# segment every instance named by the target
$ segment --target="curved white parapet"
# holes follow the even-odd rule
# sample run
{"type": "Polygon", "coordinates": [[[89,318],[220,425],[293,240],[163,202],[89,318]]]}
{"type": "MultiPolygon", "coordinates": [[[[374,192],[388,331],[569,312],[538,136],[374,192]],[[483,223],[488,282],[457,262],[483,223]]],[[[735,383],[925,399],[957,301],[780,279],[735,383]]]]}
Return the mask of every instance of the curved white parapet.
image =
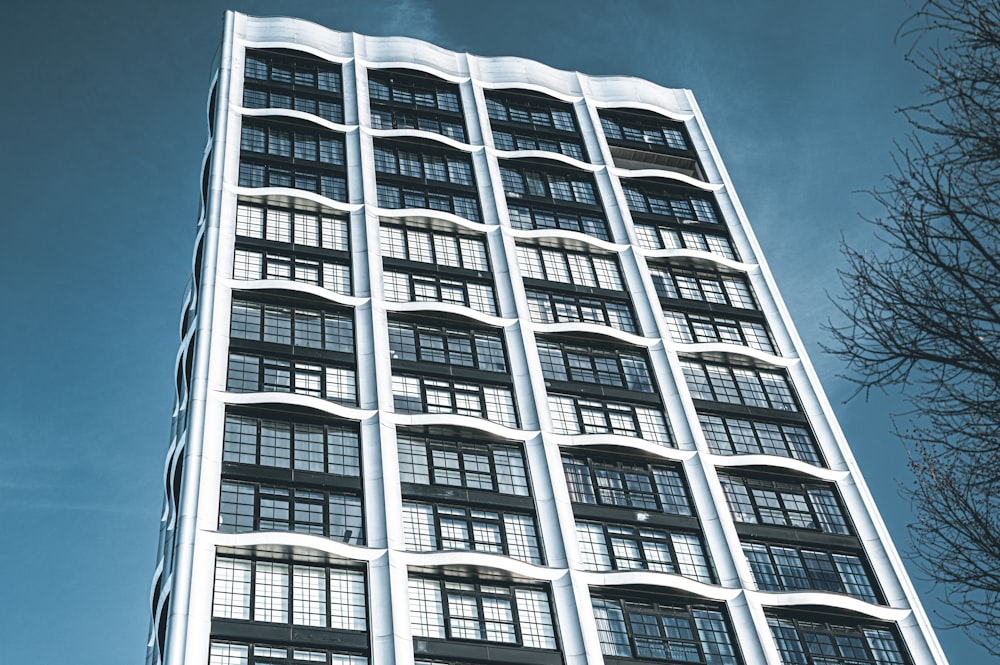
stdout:
{"type": "Polygon", "coordinates": [[[599,109],[636,109],[654,112],[670,120],[681,122],[687,122],[695,118],[692,112],[676,112],[668,110],[660,103],[664,92],[675,92],[671,89],[665,89],[646,80],[632,77],[588,77],[590,98],[608,100],[594,104],[599,109]],[[656,102],[639,101],[645,98],[654,98],[656,102]]]}
{"type": "Polygon", "coordinates": [[[529,90],[548,95],[569,103],[573,103],[582,97],[577,73],[556,69],[539,62],[512,56],[491,57],[469,56],[470,68],[473,72],[474,80],[486,88],[495,89],[516,89],[529,90]]]}
{"type": "Polygon", "coordinates": [[[597,324],[572,322],[564,323],[542,323],[522,321],[522,325],[538,333],[561,333],[582,332],[600,335],[640,347],[650,347],[661,341],[657,338],[648,338],[607,326],[597,324]]]}
{"type": "Polygon", "coordinates": [[[232,533],[211,532],[214,544],[220,547],[243,548],[268,547],[278,546],[290,548],[304,548],[349,561],[372,561],[384,555],[386,550],[352,545],[321,536],[297,532],[277,531],[232,533]]]}
{"type": "Polygon", "coordinates": [[[284,117],[302,119],[316,125],[336,131],[343,134],[358,131],[358,125],[347,125],[330,121],[316,115],[293,109],[277,108],[270,107],[266,108],[254,108],[238,107],[238,111],[245,117],[284,117]]]}
{"type": "Polygon", "coordinates": [[[527,230],[510,227],[503,227],[503,232],[514,238],[532,239],[553,238],[564,239],[568,241],[580,242],[586,245],[590,245],[609,252],[620,252],[628,249],[629,245],[616,243],[600,239],[580,232],[561,229],[533,229],[527,230]]]}
{"type": "Polygon", "coordinates": [[[881,621],[900,622],[907,618],[911,613],[910,609],[889,607],[870,603],[842,594],[818,591],[770,592],[751,590],[747,589],[746,597],[765,607],[787,607],[804,606],[834,608],[850,613],[873,618],[881,621]]]}
{"type": "Polygon", "coordinates": [[[633,570],[631,571],[584,571],[576,573],[590,585],[604,587],[627,586],[639,586],[679,591],[692,594],[716,601],[727,601],[735,599],[743,592],[740,588],[727,587],[707,584],[682,576],[674,574],[644,570],[633,570]]]}
{"type": "Polygon", "coordinates": [[[706,192],[716,192],[722,189],[724,185],[711,183],[688,176],[678,172],[661,169],[629,169],[615,166],[611,166],[609,170],[620,178],[648,178],[661,179],[679,182],[684,184],[706,192]]]}
{"type": "Polygon", "coordinates": [[[487,153],[495,155],[498,158],[507,160],[526,159],[541,159],[557,161],[580,170],[588,171],[594,173],[606,168],[604,165],[592,164],[564,154],[536,149],[507,151],[493,148],[487,148],[487,153]]]}
{"type": "Polygon", "coordinates": [[[415,552],[411,551],[394,553],[394,559],[413,567],[491,568],[509,573],[526,581],[553,581],[568,574],[567,570],[536,565],[503,555],[467,550],[442,550],[427,552],[415,552]]]}
{"type": "Polygon", "coordinates": [[[684,450],[667,445],[638,438],[609,433],[568,435],[552,432],[544,432],[545,439],[560,446],[569,447],[586,447],[613,446],[640,451],[652,456],[674,461],[683,461],[692,457],[697,453],[693,450],[684,450]]]}
{"type": "Polygon", "coordinates": [[[219,280],[234,290],[244,291],[257,290],[278,290],[310,295],[315,298],[339,305],[356,308],[368,303],[372,298],[364,297],[350,296],[315,285],[297,281],[282,279],[238,280],[231,278],[219,280]]]}
{"type": "Polygon", "coordinates": [[[325,413],[332,416],[350,420],[363,421],[375,416],[377,411],[346,406],[319,398],[290,392],[268,392],[236,393],[224,391],[224,402],[228,404],[277,404],[292,405],[325,413]]]}
{"type": "Polygon", "coordinates": [[[463,228],[482,233],[488,233],[497,229],[497,226],[481,222],[477,222],[449,213],[428,209],[416,209],[408,208],[392,209],[378,208],[376,214],[381,218],[388,220],[393,219],[418,221],[424,223],[443,223],[454,227],[463,228]]]}
{"type": "Polygon", "coordinates": [[[498,437],[516,441],[524,441],[538,434],[538,430],[524,430],[507,426],[481,418],[469,416],[445,413],[428,413],[410,414],[382,412],[380,417],[383,422],[406,426],[417,426],[448,425],[481,431],[498,437]]]}
{"type": "Polygon", "coordinates": [[[516,319],[509,319],[477,311],[469,307],[448,303],[433,301],[403,302],[380,301],[388,312],[445,312],[469,318],[493,327],[505,327],[511,325],[517,321],[516,319]]]}
{"type": "Polygon", "coordinates": [[[648,249],[638,246],[633,246],[634,252],[648,259],[662,259],[679,258],[690,259],[695,263],[699,263],[709,266],[721,265],[736,271],[749,273],[758,271],[758,265],[737,261],[706,251],[681,248],[675,249],[648,249]]]}
{"type": "Polygon", "coordinates": [[[849,472],[845,470],[834,470],[817,466],[795,459],[777,456],[760,454],[744,455],[720,455],[707,452],[706,457],[715,467],[729,467],[733,468],[748,467],[774,467],[788,470],[792,472],[821,480],[836,482],[849,477],[849,472]]]}
{"type": "Polygon", "coordinates": [[[747,358],[757,361],[754,366],[760,365],[773,367],[786,368],[796,365],[800,362],[797,358],[786,358],[746,346],[719,342],[701,343],[687,343],[668,341],[678,354],[689,355],[706,355],[711,354],[729,357],[733,356],[747,358]]]}
{"type": "Polygon", "coordinates": [[[417,138],[441,143],[456,150],[471,154],[483,151],[485,147],[464,143],[438,133],[414,128],[396,129],[379,129],[363,126],[361,132],[376,138],[417,138]]]}
{"type": "Polygon", "coordinates": [[[266,198],[275,197],[286,197],[290,199],[303,199],[308,200],[318,205],[346,213],[350,213],[361,209],[362,205],[342,202],[305,190],[287,187],[246,187],[237,185],[227,184],[226,188],[231,189],[238,195],[266,198]]]}

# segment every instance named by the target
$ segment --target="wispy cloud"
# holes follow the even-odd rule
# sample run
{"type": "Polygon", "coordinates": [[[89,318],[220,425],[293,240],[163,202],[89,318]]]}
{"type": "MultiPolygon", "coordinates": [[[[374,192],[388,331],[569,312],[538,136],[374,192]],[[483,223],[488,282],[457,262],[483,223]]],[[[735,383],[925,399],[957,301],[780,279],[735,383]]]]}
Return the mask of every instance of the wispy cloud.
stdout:
{"type": "Polygon", "coordinates": [[[386,33],[396,35],[404,35],[434,42],[440,40],[440,27],[432,7],[420,0],[400,0],[390,5],[386,10],[389,14],[384,24],[386,33]]]}

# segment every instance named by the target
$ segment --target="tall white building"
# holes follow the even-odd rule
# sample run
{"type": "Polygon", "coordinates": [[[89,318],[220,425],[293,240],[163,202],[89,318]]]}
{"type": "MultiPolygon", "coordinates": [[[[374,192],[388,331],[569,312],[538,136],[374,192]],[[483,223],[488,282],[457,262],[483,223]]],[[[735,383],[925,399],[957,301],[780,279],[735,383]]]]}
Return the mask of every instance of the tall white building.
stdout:
{"type": "Polygon", "coordinates": [[[182,320],[175,416],[166,467],[160,560],[154,577],[148,663],[174,665],[366,664],[627,665],[631,663],[945,664],[944,657],[797,336],[692,93],[626,77],[592,77],[517,58],[480,58],[406,38],[369,38],[287,18],[254,18],[230,12],[208,108],[209,128],[193,273],[182,320]]]}

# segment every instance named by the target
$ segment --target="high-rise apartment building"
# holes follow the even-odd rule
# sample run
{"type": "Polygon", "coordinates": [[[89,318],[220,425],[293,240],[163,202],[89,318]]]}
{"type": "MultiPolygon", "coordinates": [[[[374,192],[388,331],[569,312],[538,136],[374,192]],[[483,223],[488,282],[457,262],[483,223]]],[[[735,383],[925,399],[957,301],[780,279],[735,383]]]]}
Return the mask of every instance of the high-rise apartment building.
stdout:
{"type": "Polygon", "coordinates": [[[363,37],[288,18],[253,18],[229,12],[219,67],[208,103],[209,129],[192,279],[182,319],[175,416],[167,462],[160,558],[153,585],[148,663],[172,665],[426,665],[629,665],[633,663],[942,665],[946,662],[799,341],[692,94],[627,77],[589,77],[517,58],[484,58],[447,51],[413,39],[363,37]]]}

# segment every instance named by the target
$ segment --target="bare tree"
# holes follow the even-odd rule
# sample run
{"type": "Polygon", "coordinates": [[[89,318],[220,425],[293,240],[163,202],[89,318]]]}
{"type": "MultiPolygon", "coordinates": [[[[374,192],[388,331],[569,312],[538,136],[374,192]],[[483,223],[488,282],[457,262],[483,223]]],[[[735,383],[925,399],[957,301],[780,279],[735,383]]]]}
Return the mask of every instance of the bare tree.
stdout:
{"type": "Polygon", "coordinates": [[[911,41],[907,59],[926,76],[925,102],[902,109],[913,131],[905,143],[897,144],[894,170],[872,194],[885,213],[872,222],[881,245],[875,252],[843,249],[849,266],[840,274],[846,295],[837,304],[848,323],[830,326],[835,340],[832,350],[848,362],[860,392],[899,386],[913,408],[897,432],[910,446],[915,483],[910,492],[917,520],[910,526],[913,546],[922,559],[922,570],[934,580],[953,613],[951,620],[992,653],[1000,656],[1000,1],[928,0],[900,30],[898,37],[911,41]]]}

